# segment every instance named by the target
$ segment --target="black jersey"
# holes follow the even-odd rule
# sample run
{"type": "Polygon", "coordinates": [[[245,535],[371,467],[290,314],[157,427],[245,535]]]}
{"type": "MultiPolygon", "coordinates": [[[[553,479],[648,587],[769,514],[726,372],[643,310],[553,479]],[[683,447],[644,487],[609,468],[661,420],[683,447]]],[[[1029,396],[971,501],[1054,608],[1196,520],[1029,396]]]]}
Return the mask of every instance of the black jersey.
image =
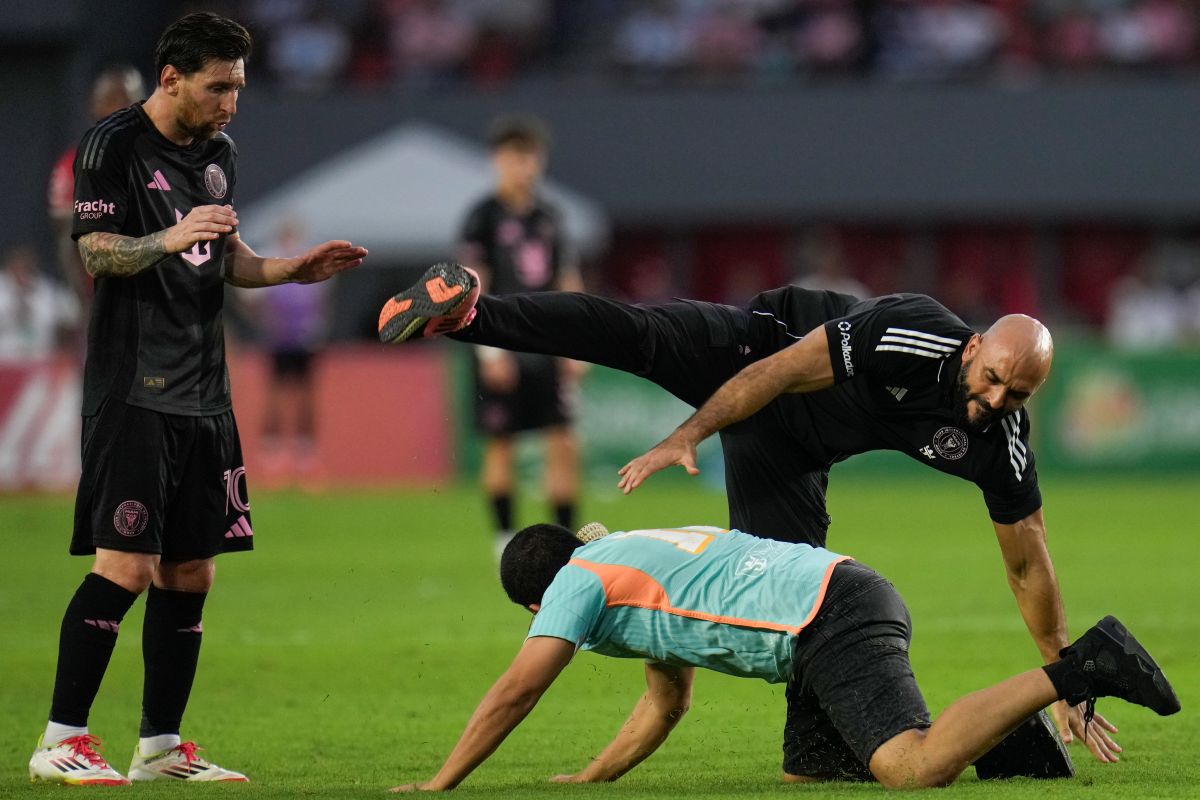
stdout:
{"type": "Polygon", "coordinates": [[[555,208],[539,198],[525,215],[511,212],[496,196],[489,196],[474,206],[468,215],[461,235],[462,261],[484,263],[491,272],[490,293],[497,295],[556,289],[566,261],[566,256],[559,216],[555,208]]]}
{"type": "MultiPolygon", "coordinates": [[[[226,235],[210,242],[199,243],[186,252],[172,255],[131,278],[97,278],[89,331],[84,384],[83,414],[95,414],[107,396],[164,413],[197,416],[219,414],[231,408],[222,319],[226,235]]],[[[236,147],[224,132],[186,147],[171,143],[156,129],[139,103],[108,116],[85,134],[76,153],[73,238],[92,232],[107,232],[139,238],[174,225],[197,205],[232,205],[236,180],[236,147]]]]}
{"type": "Polygon", "coordinates": [[[861,451],[895,449],[930,467],[972,481],[982,489],[993,521],[1011,525],[1042,507],[1031,445],[1029,413],[1021,408],[979,433],[962,428],[953,411],[962,353],[974,331],[932,298],[921,295],[895,294],[852,303],[841,315],[824,323],[836,384],[828,390],[795,396],[807,417],[803,425],[816,434],[807,440],[829,465],[861,451]]]}

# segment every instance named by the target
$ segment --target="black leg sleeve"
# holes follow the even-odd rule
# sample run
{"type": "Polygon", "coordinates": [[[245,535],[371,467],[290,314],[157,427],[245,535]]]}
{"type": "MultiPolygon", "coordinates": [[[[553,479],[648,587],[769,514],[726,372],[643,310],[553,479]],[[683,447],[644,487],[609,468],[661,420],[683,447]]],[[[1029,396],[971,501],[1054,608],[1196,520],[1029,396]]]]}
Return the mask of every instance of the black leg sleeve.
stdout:
{"type": "Polygon", "coordinates": [[[450,337],[469,343],[575,359],[627,372],[650,380],[690,405],[699,406],[722,384],[743,367],[764,354],[750,352],[747,342],[750,324],[748,312],[726,305],[689,301],[655,305],[632,305],[587,293],[545,292],[502,296],[482,296],[477,306],[479,313],[471,325],[450,337]]]}

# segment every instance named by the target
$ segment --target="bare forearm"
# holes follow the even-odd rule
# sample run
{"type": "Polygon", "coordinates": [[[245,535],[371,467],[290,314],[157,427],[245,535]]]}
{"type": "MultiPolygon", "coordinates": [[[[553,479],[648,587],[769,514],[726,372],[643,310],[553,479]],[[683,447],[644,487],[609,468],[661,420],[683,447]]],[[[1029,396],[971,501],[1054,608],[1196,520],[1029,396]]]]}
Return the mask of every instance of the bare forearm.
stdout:
{"type": "Polygon", "coordinates": [[[530,712],[540,697],[540,692],[511,693],[500,687],[494,687],[482,701],[474,713],[462,735],[440,770],[427,785],[428,789],[444,790],[453,789],[494,752],[508,735],[530,712]]]}
{"type": "Polygon", "coordinates": [[[1058,659],[1058,651],[1069,643],[1064,608],[1053,564],[1046,545],[1046,535],[1041,509],[1012,525],[995,524],[998,539],[1005,562],[1008,581],[1026,625],[1047,664],[1058,659]]]}
{"type": "Polygon", "coordinates": [[[1058,660],[1058,651],[1069,643],[1065,613],[1057,581],[1051,564],[1047,558],[1044,562],[1029,565],[1023,578],[1017,579],[1010,575],[1009,581],[1023,619],[1045,662],[1049,663],[1058,660]]]}
{"type": "Polygon", "coordinates": [[[165,246],[166,230],[161,230],[142,237],[129,237],[111,233],[97,232],[84,235],[78,241],[79,252],[86,270],[93,278],[114,277],[131,277],[160,262],[168,254],[165,246]]]}
{"type": "Polygon", "coordinates": [[[699,409],[677,429],[676,434],[693,443],[698,443],[720,430],[752,415],[788,389],[787,375],[772,366],[770,360],[758,362],[747,367],[727,382],[699,409]]]}
{"type": "Polygon", "coordinates": [[[675,433],[693,444],[701,441],[714,433],[755,413],[781,394],[817,391],[833,386],[833,374],[824,327],[819,326],[791,346],[745,368],[727,382],[694,414],[675,433]]]}
{"type": "Polygon", "coordinates": [[[226,281],[232,285],[245,288],[257,288],[276,285],[288,282],[295,259],[271,258],[259,256],[246,248],[246,250],[239,249],[230,255],[226,281]]]}
{"type": "Polygon", "coordinates": [[[600,782],[616,780],[654,753],[667,738],[684,713],[682,709],[665,710],[656,706],[648,692],[641,699],[615,738],[576,778],[581,782],[600,782]]]}

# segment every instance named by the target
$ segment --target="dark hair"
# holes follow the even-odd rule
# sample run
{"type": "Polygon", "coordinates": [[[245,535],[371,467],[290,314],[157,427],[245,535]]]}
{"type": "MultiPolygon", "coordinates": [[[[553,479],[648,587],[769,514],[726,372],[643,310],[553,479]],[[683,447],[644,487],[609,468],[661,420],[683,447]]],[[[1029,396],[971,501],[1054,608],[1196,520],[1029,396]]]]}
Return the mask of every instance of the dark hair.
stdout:
{"type": "Polygon", "coordinates": [[[539,118],[527,115],[509,115],[495,119],[489,126],[487,134],[489,146],[493,150],[509,145],[530,149],[548,150],[551,143],[551,137],[548,127],[539,118]]]}
{"type": "Polygon", "coordinates": [[[232,61],[248,58],[252,50],[252,40],[248,31],[237,22],[210,12],[200,12],[186,15],[165,29],[158,42],[155,51],[156,81],[168,63],[185,75],[200,71],[209,60],[232,61]]]}
{"type": "Polygon", "coordinates": [[[575,550],[583,544],[568,528],[552,524],[538,524],[526,528],[517,533],[504,550],[500,564],[501,584],[513,603],[526,607],[535,603],[540,605],[544,594],[558,572],[571,558],[575,550]]]}

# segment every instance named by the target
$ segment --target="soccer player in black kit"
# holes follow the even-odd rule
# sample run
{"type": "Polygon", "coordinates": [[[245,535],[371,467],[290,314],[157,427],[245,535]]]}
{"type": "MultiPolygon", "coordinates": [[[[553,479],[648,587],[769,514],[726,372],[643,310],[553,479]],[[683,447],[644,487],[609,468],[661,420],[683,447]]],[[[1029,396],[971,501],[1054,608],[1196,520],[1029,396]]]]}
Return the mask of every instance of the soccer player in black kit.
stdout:
{"type": "MultiPolygon", "coordinates": [[[[558,524],[572,528],[578,490],[578,444],[572,425],[575,414],[575,385],[582,365],[542,354],[510,353],[493,347],[473,348],[475,379],[475,423],[485,440],[481,479],[490,503],[496,532],[495,547],[497,559],[514,532],[514,436],[525,431],[543,431],[545,444],[545,488],[558,524]]],[[[538,194],[538,183],[545,166],[550,136],[539,119],[523,116],[508,116],[493,121],[488,136],[497,181],[495,191],[473,206],[466,218],[461,237],[459,260],[479,274],[485,291],[495,295],[555,290],[581,291],[582,282],[568,249],[558,211],[538,194]]]]}
{"type": "MultiPolygon", "coordinates": [[[[643,376],[700,410],[658,447],[622,468],[620,486],[629,492],[657,469],[678,463],[695,473],[694,449],[700,440],[718,431],[724,454],[731,527],[776,539],[824,546],[829,519],[824,506],[828,471],[838,461],[869,450],[896,450],[932,468],[967,479],[982,489],[1020,612],[1045,662],[1052,663],[1069,641],[1063,606],[1045,536],[1026,402],[1048,374],[1052,353],[1051,335],[1037,320],[1018,315],[1003,318],[979,335],[937,302],[923,295],[899,294],[864,300],[832,292],[788,287],[761,293],[744,308],[689,301],[637,307],[591,295],[553,293],[477,298],[473,275],[458,265],[437,265],[425,277],[461,289],[440,303],[428,302],[424,281],[396,296],[380,318],[380,339],[397,342],[418,332],[417,320],[438,319],[420,330],[447,334],[463,342],[579,359],[643,376]]],[[[1058,705],[1053,710],[1065,740],[1079,735],[1099,761],[1115,761],[1120,749],[1108,735],[1115,730],[1100,714],[1086,726],[1083,708],[1058,705]]],[[[823,770],[823,754],[816,751],[796,760],[787,771],[796,777],[823,770]]]]}
{"type": "Polygon", "coordinates": [[[361,262],[367,251],[344,241],[328,241],[293,259],[261,258],[239,238],[233,205],[237,178],[237,149],[223,130],[234,116],[252,40],[242,25],[214,14],[198,13],[180,19],[163,33],[156,48],[156,88],[150,98],[104,118],[84,136],[76,154],[73,234],[95,289],[84,378],[82,464],[70,553],[95,555],[93,567],[73,596],[63,618],[49,723],[29,764],[30,778],[79,785],[121,785],[133,780],[246,781],[246,776],[200,758],[194,742],[181,740],[180,724],[196,670],[202,631],[202,609],[213,580],[215,555],[252,549],[253,536],[242,453],[232,412],[221,316],[225,283],[247,287],[323,280],[361,262]],[[147,592],[143,637],[145,676],[140,736],[127,778],[108,765],[86,723],[126,612],[142,592],[147,592]]]}

